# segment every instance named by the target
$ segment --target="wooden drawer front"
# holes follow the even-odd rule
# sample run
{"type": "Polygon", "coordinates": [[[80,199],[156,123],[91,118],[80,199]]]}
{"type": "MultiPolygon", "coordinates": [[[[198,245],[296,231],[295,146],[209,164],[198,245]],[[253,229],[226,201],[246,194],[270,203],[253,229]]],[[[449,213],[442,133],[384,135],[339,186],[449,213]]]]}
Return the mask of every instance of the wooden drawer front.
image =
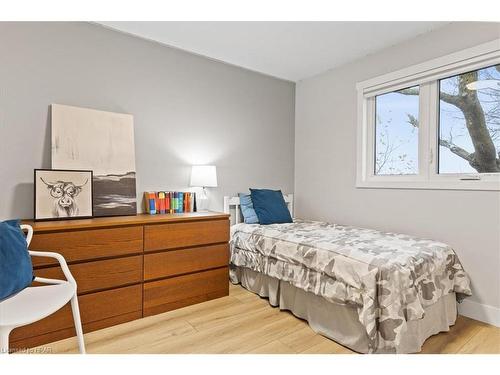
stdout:
{"type": "MultiPolygon", "coordinates": [[[[67,262],[79,261],[142,252],[142,240],[143,230],[142,226],[131,227],[100,229],[93,230],[69,231],[46,233],[35,233],[32,242],[29,250],[50,251],[57,252],[63,255],[67,262]]],[[[52,264],[56,263],[55,259],[35,257],[33,259],[34,266],[52,264]]]]}
{"type": "Polygon", "coordinates": [[[150,251],[168,249],[183,247],[190,247],[199,245],[229,242],[229,220],[212,220],[210,221],[201,221],[182,223],[178,223],[155,225],[146,225],[144,228],[144,251],[150,251]]]}
{"type": "MultiPolygon", "coordinates": [[[[137,285],[106,291],[78,296],[81,317],[83,325],[107,319],[112,317],[131,313],[141,311],[142,305],[142,285],[137,285]]],[[[26,326],[15,329],[11,333],[10,338],[12,342],[26,338],[45,334],[56,331],[74,327],[70,304],[69,303],[60,310],[46,318],[26,326]]]]}
{"type": "Polygon", "coordinates": [[[165,251],[160,253],[146,254],[144,257],[144,279],[149,280],[183,274],[220,267],[227,266],[229,262],[229,248],[228,244],[215,245],[186,249],[165,251]]]}
{"type": "MultiPolygon", "coordinates": [[[[69,266],[71,272],[77,283],[79,294],[94,291],[138,283],[142,282],[143,271],[142,264],[143,255],[135,256],[74,264],[69,266]]],[[[35,270],[35,275],[39,277],[58,279],[65,279],[60,266],[45,268],[35,270]]]]}
{"type": "Polygon", "coordinates": [[[220,297],[228,294],[229,283],[228,272],[228,267],[212,270],[181,276],[171,278],[158,281],[148,282],[144,284],[144,308],[143,312],[144,316],[152,315],[197,303],[220,297]]]}

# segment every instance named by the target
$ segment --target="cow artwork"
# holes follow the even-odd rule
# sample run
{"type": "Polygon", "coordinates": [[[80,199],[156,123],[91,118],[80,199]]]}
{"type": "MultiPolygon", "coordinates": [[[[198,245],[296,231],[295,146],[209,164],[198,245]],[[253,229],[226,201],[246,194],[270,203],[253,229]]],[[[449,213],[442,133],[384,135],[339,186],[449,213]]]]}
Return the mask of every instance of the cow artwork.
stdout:
{"type": "Polygon", "coordinates": [[[81,185],[77,185],[72,182],[61,181],[53,182],[45,182],[41,176],[40,180],[47,185],[51,196],[54,198],[52,214],[55,218],[68,217],[73,217],[78,216],[79,211],[77,202],[75,198],[81,192],[83,187],[88,183],[88,179],[81,185]]]}
{"type": "Polygon", "coordinates": [[[35,220],[60,219],[66,219],[88,217],[92,217],[92,171],[62,170],[35,170],[35,220]]]}

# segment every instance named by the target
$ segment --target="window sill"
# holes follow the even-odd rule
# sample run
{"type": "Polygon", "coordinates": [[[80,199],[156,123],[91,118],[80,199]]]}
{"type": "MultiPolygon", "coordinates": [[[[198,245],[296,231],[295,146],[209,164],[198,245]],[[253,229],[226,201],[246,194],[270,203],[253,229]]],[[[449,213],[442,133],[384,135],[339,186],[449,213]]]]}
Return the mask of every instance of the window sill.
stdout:
{"type": "Polygon", "coordinates": [[[356,181],[356,188],[393,189],[403,189],[426,190],[462,190],[485,191],[500,191],[500,179],[492,180],[487,181],[483,180],[465,181],[454,178],[445,178],[445,180],[433,181],[384,181],[376,180],[378,181],[356,181]]]}

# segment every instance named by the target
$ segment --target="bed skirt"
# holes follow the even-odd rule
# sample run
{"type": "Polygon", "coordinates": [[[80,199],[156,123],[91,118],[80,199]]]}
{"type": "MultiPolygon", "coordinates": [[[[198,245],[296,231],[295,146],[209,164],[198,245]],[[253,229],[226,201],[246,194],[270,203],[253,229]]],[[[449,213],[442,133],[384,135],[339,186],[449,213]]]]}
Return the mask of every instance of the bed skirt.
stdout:
{"type": "MultiPolygon", "coordinates": [[[[359,353],[368,353],[368,337],[364,326],[359,322],[357,310],[354,306],[330,302],[319,296],[295,287],[288,283],[246,268],[230,265],[230,279],[233,284],[240,284],[248,290],[268,299],[270,304],[274,307],[278,307],[282,310],[289,310],[296,316],[307,321],[314,331],[341,344],[359,353]]],[[[419,320],[407,322],[407,330],[400,344],[396,349],[396,353],[413,353],[420,352],[424,342],[428,337],[443,331],[449,331],[449,327],[455,324],[457,314],[456,297],[454,292],[439,299],[436,303],[426,308],[424,317],[419,320]]],[[[389,353],[383,348],[379,348],[375,353],[389,353]]]]}

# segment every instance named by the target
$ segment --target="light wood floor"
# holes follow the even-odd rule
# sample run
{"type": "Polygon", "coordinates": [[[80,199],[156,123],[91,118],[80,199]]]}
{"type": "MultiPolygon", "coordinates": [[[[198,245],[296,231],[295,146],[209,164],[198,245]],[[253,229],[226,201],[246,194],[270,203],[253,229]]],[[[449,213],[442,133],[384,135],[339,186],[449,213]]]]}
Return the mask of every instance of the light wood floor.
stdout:
{"type": "MultiPolygon", "coordinates": [[[[336,353],[345,354],[354,352],[316,333],[303,321],[295,317],[291,313],[271,307],[266,299],[262,299],[239,286],[230,285],[230,295],[226,297],[97,331],[84,335],[88,353],[266,353],[270,354],[293,353],[336,353]]],[[[459,315],[455,326],[448,332],[436,335],[428,339],[423,348],[423,353],[500,353],[500,329],[459,315]]],[[[72,338],[46,345],[43,352],[62,353],[77,353],[76,339],[72,338]]]]}

